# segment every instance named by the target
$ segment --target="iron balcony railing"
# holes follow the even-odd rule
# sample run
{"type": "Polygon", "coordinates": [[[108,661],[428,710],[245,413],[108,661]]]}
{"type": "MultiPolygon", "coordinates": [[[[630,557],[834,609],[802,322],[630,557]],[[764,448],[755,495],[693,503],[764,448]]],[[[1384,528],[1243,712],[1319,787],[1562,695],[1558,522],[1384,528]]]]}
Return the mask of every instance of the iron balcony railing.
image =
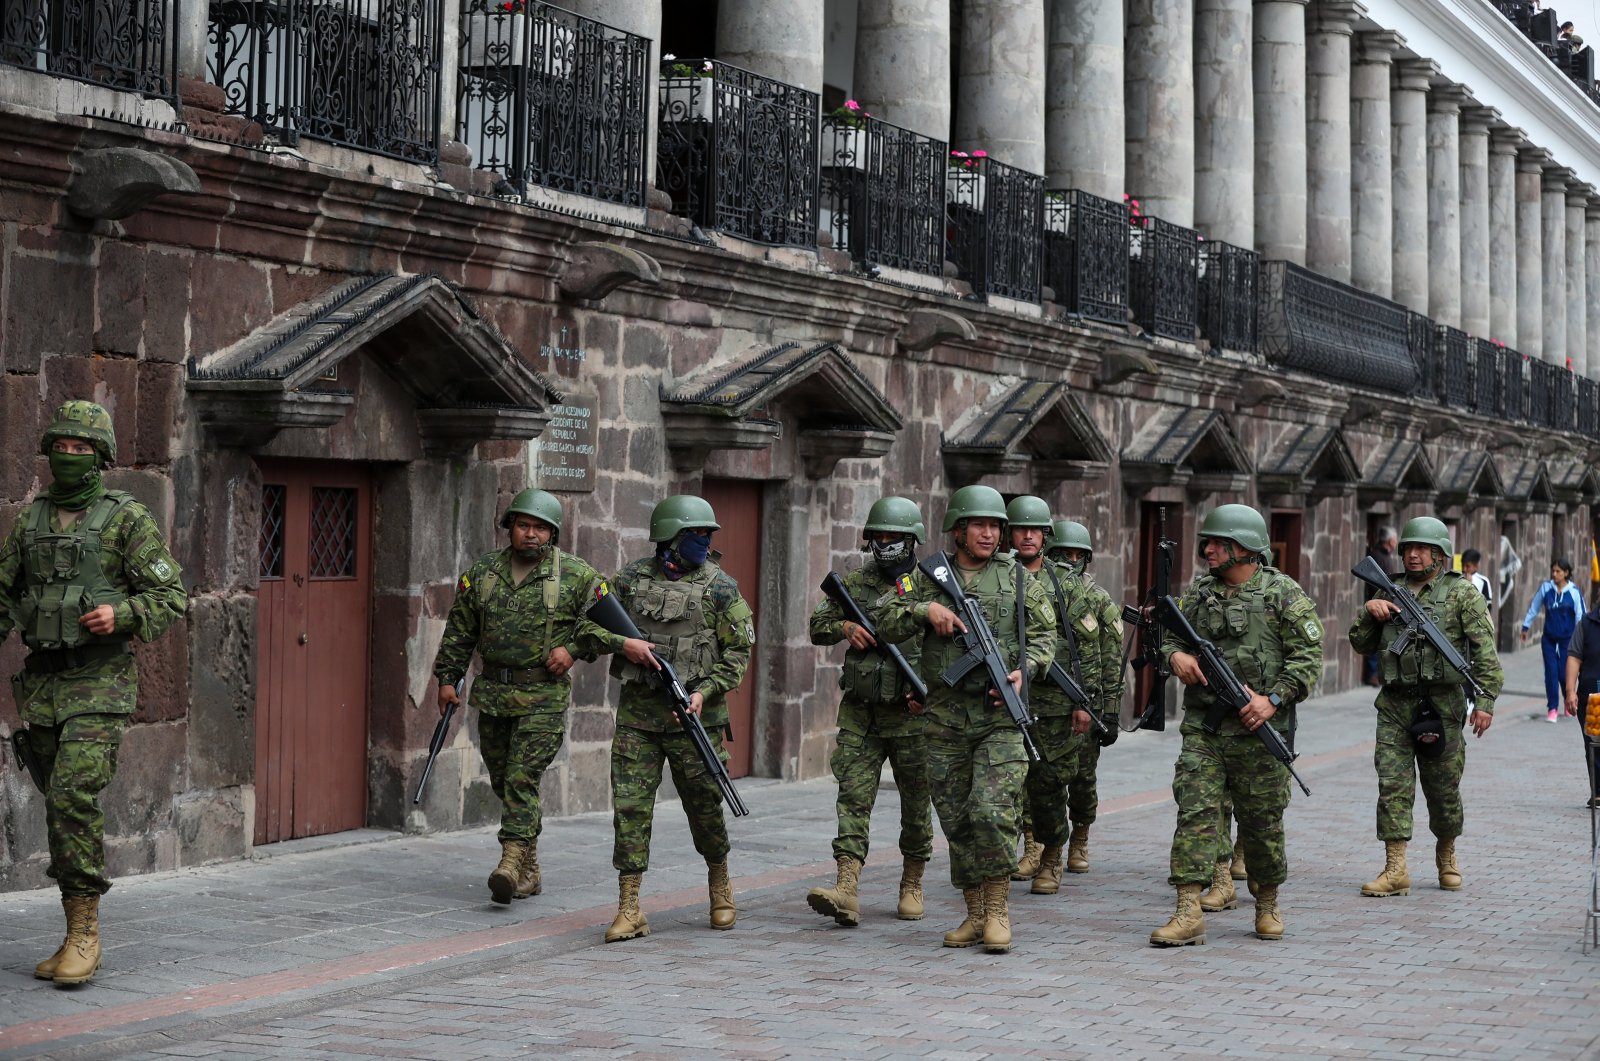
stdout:
{"type": "Polygon", "coordinates": [[[504,0],[467,0],[461,11],[457,138],[471,150],[475,167],[497,173],[519,194],[534,185],[629,206],[644,205],[649,59],[650,41],[544,3],[509,3],[504,0]]]}
{"type": "Polygon", "coordinates": [[[1147,334],[1191,343],[1196,339],[1198,319],[1198,260],[1199,238],[1197,231],[1150,216],[1130,217],[1130,297],[1134,320],[1147,334]]]}
{"type": "Polygon", "coordinates": [[[1477,338],[1470,341],[1469,354],[1472,366],[1472,388],[1473,400],[1472,409],[1480,415],[1493,416],[1498,415],[1501,366],[1505,352],[1503,346],[1485,339],[1477,338]]]}
{"type": "Polygon", "coordinates": [[[1358,290],[1287,261],[1273,260],[1261,264],[1258,306],[1259,348],[1270,362],[1326,378],[1405,395],[1416,393],[1422,366],[1431,358],[1433,328],[1425,317],[1426,328],[1413,329],[1404,306],[1358,290]]]}
{"type": "Polygon", "coordinates": [[[1439,367],[1436,360],[1436,330],[1434,322],[1424,315],[1403,309],[1405,321],[1408,354],[1413,372],[1413,385],[1409,393],[1437,400],[1437,390],[1439,379],[1439,367]]]}
{"type": "Polygon", "coordinates": [[[224,90],[227,112],[256,122],[279,143],[292,144],[305,137],[426,164],[437,161],[439,143],[442,0],[210,0],[207,76],[224,90]]]}
{"type": "Polygon", "coordinates": [[[1528,402],[1529,391],[1528,380],[1528,369],[1529,359],[1518,351],[1507,349],[1502,351],[1500,398],[1499,416],[1504,420],[1525,421],[1529,419],[1528,402]]]}
{"type": "Polygon", "coordinates": [[[1199,249],[1199,321],[1201,334],[1213,348],[1252,353],[1258,349],[1257,313],[1258,309],[1257,291],[1261,258],[1256,252],[1221,241],[1203,242],[1199,249]]]}
{"type": "Polygon", "coordinates": [[[928,275],[941,275],[944,258],[944,179],[948,151],[947,144],[867,115],[845,118],[829,117],[822,120],[821,190],[822,228],[830,234],[834,248],[847,251],[858,265],[895,268],[928,275]]]}
{"type": "Polygon", "coordinates": [[[1472,376],[1475,366],[1471,348],[1473,342],[1462,330],[1440,324],[1435,326],[1434,359],[1435,371],[1435,396],[1443,405],[1463,409],[1470,409],[1476,405],[1476,395],[1472,376]]]}
{"type": "Polygon", "coordinates": [[[715,60],[664,63],[660,91],[656,186],[672,197],[674,213],[691,219],[699,226],[767,244],[814,247],[817,241],[819,94],[715,60]]]}
{"type": "Polygon", "coordinates": [[[0,0],[0,63],[163,99],[176,100],[178,29],[182,24],[179,0],[0,0]]]}
{"type": "Polygon", "coordinates": [[[1577,431],[1591,437],[1600,437],[1600,386],[1595,380],[1579,377],[1576,382],[1577,410],[1577,431]]]}
{"type": "Polygon", "coordinates": [[[948,246],[947,255],[978,296],[995,295],[1033,303],[1040,298],[1043,194],[1043,177],[984,157],[959,159],[947,169],[946,239],[948,246]]]}
{"type": "Polygon", "coordinates": [[[1044,203],[1042,283],[1052,289],[1056,301],[1069,315],[1122,327],[1128,322],[1129,259],[1128,206],[1078,190],[1046,192],[1044,203]]]}
{"type": "Polygon", "coordinates": [[[1539,360],[1529,360],[1528,365],[1530,378],[1528,420],[1535,425],[1560,430],[1573,430],[1576,412],[1572,372],[1564,366],[1539,360]]]}

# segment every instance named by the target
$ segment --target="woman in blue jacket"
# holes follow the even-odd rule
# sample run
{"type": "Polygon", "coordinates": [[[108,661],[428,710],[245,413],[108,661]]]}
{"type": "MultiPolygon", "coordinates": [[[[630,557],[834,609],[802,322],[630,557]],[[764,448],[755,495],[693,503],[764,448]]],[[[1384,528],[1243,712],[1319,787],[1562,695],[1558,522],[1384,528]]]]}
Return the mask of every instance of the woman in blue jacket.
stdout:
{"type": "Polygon", "coordinates": [[[1543,583],[1535,594],[1521,627],[1521,640],[1526,643],[1532,624],[1542,608],[1545,613],[1542,641],[1543,659],[1548,712],[1547,721],[1553,723],[1558,720],[1565,659],[1576,624],[1586,614],[1582,594],[1571,581],[1572,562],[1565,558],[1556,558],[1552,564],[1550,579],[1543,583]]]}

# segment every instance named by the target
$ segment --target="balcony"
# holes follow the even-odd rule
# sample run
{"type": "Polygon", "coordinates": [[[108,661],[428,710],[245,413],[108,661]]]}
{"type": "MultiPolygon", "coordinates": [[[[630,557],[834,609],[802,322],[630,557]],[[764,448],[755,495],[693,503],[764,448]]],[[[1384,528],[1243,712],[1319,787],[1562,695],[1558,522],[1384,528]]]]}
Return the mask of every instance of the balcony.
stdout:
{"type": "Polygon", "coordinates": [[[145,0],[0,0],[0,63],[157,98],[176,100],[177,26],[182,25],[178,0],[145,0]]]}
{"type": "Polygon", "coordinates": [[[1043,177],[984,157],[980,158],[951,155],[952,164],[946,172],[947,188],[946,226],[947,255],[978,297],[999,296],[1025,302],[1040,301],[1043,192],[1043,177]]]}
{"type": "Polygon", "coordinates": [[[1580,433],[1590,437],[1600,437],[1600,384],[1594,380],[1580,377],[1576,382],[1577,403],[1576,428],[1580,433]]]}
{"type": "Polygon", "coordinates": [[[1056,302],[1071,316],[1124,328],[1128,319],[1129,251],[1128,209],[1125,204],[1104,199],[1079,190],[1047,192],[1044,205],[1043,282],[1053,290],[1056,302]]]}
{"type": "Polygon", "coordinates": [[[1572,373],[1564,366],[1531,359],[1528,363],[1529,383],[1528,420],[1534,425],[1559,430],[1573,430],[1575,410],[1572,373]]]}
{"type": "Polygon", "coordinates": [[[1295,264],[1282,260],[1262,262],[1258,314],[1261,351],[1270,362],[1325,378],[1402,395],[1412,394],[1422,375],[1418,368],[1431,358],[1433,326],[1426,318],[1418,318],[1427,325],[1417,333],[1409,325],[1407,310],[1397,304],[1320,275],[1295,264]],[[1413,337],[1420,341],[1421,351],[1414,349],[1413,337]]]}
{"type": "Polygon", "coordinates": [[[1476,368],[1472,354],[1473,341],[1461,330],[1444,325],[1435,325],[1433,352],[1434,356],[1434,396],[1442,405],[1462,409],[1472,409],[1478,404],[1474,385],[1473,374],[1476,368]]]}
{"type": "Polygon", "coordinates": [[[1258,344],[1257,313],[1257,290],[1261,260],[1256,252],[1221,241],[1201,243],[1199,261],[1199,316],[1200,332],[1213,348],[1254,354],[1258,344]]]}
{"type": "Polygon", "coordinates": [[[823,118],[821,182],[822,228],[830,234],[834,248],[847,252],[863,268],[893,268],[931,276],[941,276],[944,258],[944,179],[948,149],[945,143],[871,117],[870,115],[823,118]]]}
{"type": "Polygon", "coordinates": [[[474,166],[497,174],[521,195],[532,185],[633,207],[644,205],[649,41],[544,3],[506,5],[498,0],[468,0],[462,11],[456,136],[472,151],[474,166]]]}
{"type": "Polygon", "coordinates": [[[1131,300],[1135,322],[1148,334],[1187,343],[1195,342],[1198,320],[1198,259],[1199,235],[1195,230],[1176,225],[1156,217],[1131,216],[1131,300]]]}

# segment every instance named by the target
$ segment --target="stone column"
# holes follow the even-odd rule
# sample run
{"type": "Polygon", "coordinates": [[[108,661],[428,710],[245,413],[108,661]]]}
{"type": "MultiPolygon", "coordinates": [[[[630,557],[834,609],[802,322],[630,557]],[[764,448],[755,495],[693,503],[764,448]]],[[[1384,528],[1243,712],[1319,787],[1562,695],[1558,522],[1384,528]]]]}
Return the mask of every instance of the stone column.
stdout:
{"type": "Polygon", "coordinates": [[[1516,178],[1518,145],[1523,136],[1519,130],[1500,124],[1493,127],[1490,139],[1489,170],[1489,213],[1490,225],[1488,255],[1489,268],[1490,324],[1488,336],[1519,350],[1517,275],[1518,260],[1516,178]]]}
{"type": "Polygon", "coordinates": [[[1388,298],[1392,296],[1393,248],[1391,121],[1391,67],[1394,52],[1403,41],[1397,34],[1385,31],[1357,33],[1353,48],[1351,82],[1351,140],[1352,230],[1351,281],[1355,287],[1388,298]]]}
{"type": "Polygon", "coordinates": [[[1461,328],[1474,336],[1491,337],[1489,138],[1490,123],[1496,112],[1486,108],[1474,106],[1463,109],[1460,118],[1460,242],[1459,249],[1460,273],[1461,328]]]}
{"type": "Polygon", "coordinates": [[[1542,356],[1543,347],[1543,314],[1542,189],[1543,166],[1549,155],[1539,148],[1522,148],[1518,154],[1516,185],[1517,216],[1516,223],[1517,249],[1517,349],[1532,357],[1542,356]]]}
{"type": "Polygon", "coordinates": [[[1365,13],[1365,7],[1350,0],[1316,0],[1309,11],[1307,66],[1308,97],[1307,136],[1308,243],[1306,265],[1321,274],[1348,284],[1352,280],[1352,81],[1351,58],[1354,22],[1365,13]]]}
{"type": "Polygon", "coordinates": [[[1252,249],[1255,245],[1254,85],[1252,79],[1252,0],[1196,0],[1194,45],[1195,171],[1194,225],[1205,237],[1252,249]]]}
{"type": "MultiPolygon", "coordinates": [[[[648,43],[649,53],[646,69],[646,104],[645,171],[647,185],[653,187],[656,179],[656,165],[659,94],[660,44],[662,9],[661,0],[572,0],[564,5],[576,13],[644,38],[648,43]]],[[[446,14],[460,7],[458,3],[446,3],[446,14]]],[[[447,102],[453,98],[454,93],[448,90],[444,95],[447,102]]]]}
{"type": "Polygon", "coordinates": [[[1566,289],[1566,355],[1574,371],[1583,376],[1588,370],[1587,306],[1588,302],[1586,228],[1585,217],[1588,198],[1593,189],[1583,183],[1568,186],[1565,199],[1566,289]]]}
{"type": "MultiPolygon", "coordinates": [[[[1046,151],[1048,186],[1053,189],[1078,188],[1118,202],[1124,190],[1124,89],[1123,10],[1121,0],[1056,0],[1048,5],[1049,33],[1046,85],[1046,151]]],[[[930,0],[939,6],[948,0],[930,0]]]]}
{"type": "Polygon", "coordinates": [[[859,7],[854,65],[853,94],[873,116],[941,141],[949,140],[951,110],[950,57],[950,6],[947,0],[898,0],[894,3],[869,3],[859,7]]]}
{"type": "Polygon", "coordinates": [[[1142,202],[1144,212],[1186,227],[1194,222],[1194,109],[1193,42],[1194,14],[1192,0],[1127,0],[1125,37],[1126,191],[1142,202]]]}
{"type": "Polygon", "coordinates": [[[1461,285],[1460,148],[1459,115],[1463,94],[1459,86],[1443,85],[1430,92],[1427,120],[1428,173],[1428,312],[1437,322],[1461,328],[1461,285]]]}
{"type": "Polygon", "coordinates": [[[1307,235],[1306,14],[1306,0],[1256,0],[1253,13],[1253,73],[1256,116],[1255,169],[1256,240],[1263,257],[1305,264],[1307,235]]]}
{"type": "Polygon", "coordinates": [[[1393,298],[1418,313],[1429,314],[1429,290],[1428,267],[1429,242],[1427,140],[1427,97],[1431,79],[1438,73],[1432,61],[1412,59],[1395,62],[1391,102],[1392,142],[1393,298]]]}
{"type": "Polygon", "coordinates": [[[966,0],[963,8],[954,128],[952,146],[969,151],[983,149],[1000,162],[1042,175],[1045,168],[1044,132],[1045,40],[1044,6],[1037,0],[966,0]]]}
{"type": "Polygon", "coordinates": [[[721,0],[717,10],[716,58],[770,78],[820,93],[823,83],[823,60],[825,33],[824,5],[819,3],[797,3],[790,0],[721,0]]]}
{"type": "Polygon", "coordinates": [[[1567,298],[1566,212],[1565,207],[1567,185],[1573,177],[1572,171],[1552,163],[1547,163],[1543,170],[1541,225],[1542,255],[1542,308],[1544,328],[1541,357],[1551,364],[1564,364],[1567,353],[1567,318],[1565,302],[1567,298]]]}

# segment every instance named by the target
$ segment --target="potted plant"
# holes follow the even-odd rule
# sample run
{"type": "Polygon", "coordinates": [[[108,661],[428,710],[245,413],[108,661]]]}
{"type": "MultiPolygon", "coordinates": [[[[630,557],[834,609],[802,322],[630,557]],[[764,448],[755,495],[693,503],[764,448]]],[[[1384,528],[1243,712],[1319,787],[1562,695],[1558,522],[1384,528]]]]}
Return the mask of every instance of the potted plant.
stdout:
{"type": "Polygon", "coordinates": [[[954,205],[966,207],[981,213],[984,209],[985,175],[982,161],[988,157],[988,153],[981,149],[970,152],[950,150],[947,173],[947,197],[954,205]]]}
{"type": "Polygon", "coordinates": [[[872,117],[856,100],[850,99],[826,116],[825,126],[829,140],[827,165],[835,168],[865,170],[868,164],[868,145],[867,120],[872,117]]]}
{"type": "Polygon", "coordinates": [[[663,123],[693,121],[711,122],[713,114],[713,87],[714,65],[711,60],[702,60],[696,65],[678,61],[675,55],[668,53],[662,56],[663,74],[660,84],[662,117],[663,123]]]}

